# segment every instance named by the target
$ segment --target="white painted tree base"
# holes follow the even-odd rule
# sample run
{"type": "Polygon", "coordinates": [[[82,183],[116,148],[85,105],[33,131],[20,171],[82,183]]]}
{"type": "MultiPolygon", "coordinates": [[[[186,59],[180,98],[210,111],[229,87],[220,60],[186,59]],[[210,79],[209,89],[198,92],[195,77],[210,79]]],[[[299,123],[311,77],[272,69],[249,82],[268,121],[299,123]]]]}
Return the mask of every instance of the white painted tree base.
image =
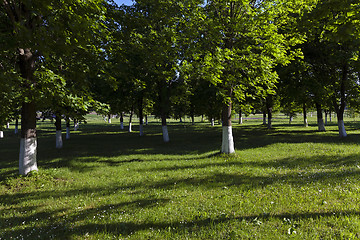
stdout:
{"type": "Polygon", "coordinates": [[[318,131],[326,131],[324,123],[325,122],[321,119],[318,123],[318,131]]]}
{"type": "Polygon", "coordinates": [[[124,128],[123,122],[121,122],[120,125],[120,129],[123,130],[124,128]]]}
{"type": "Polygon", "coordinates": [[[109,124],[111,124],[111,118],[109,118],[108,121],[109,124]]]}
{"type": "Polygon", "coordinates": [[[34,171],[38,171],[36,159],[37,149],[37,139],[35,138],[30,138],[24,139],[26,138],[21,138],[20,140],[20,144],[19,165],[19,173],[22,175],[27,175],[29,172],[34,171]]]}
{"type": "Polygon", "coordinates": [[[10,127],[10,123],[7,123],[6,126],[7,129],[11,128],[10,127]]]}
{"type": "Polygon", "coordinates": [[[230,154],[235,152],[234,148],[234,144],[232,132],[232,127],[230,126],[223,126],[222,129],[222,145],[221,152],[223,153],[230,154]]]}
{"type": "Polygon", "coordinates": [[[304,120],[304,126],[307,127],[308,127],[308,120],[306,120],[308,119],[304,120]]]}
{"type": "Polygon", "coordinates": [[[164,142],[169,142],[169,136],[167,126],[162,126],[163,138],[164,142]]]}
{"type": "Polygon", "coordinates": [[[74,126],[74,131],[77,131],[79,127],[79,123],[75,123],[74,126]]]}
{"type": "Polygon", "coordinates": [[[211,126],[214,126],[215,124],[215,123],[214,119],[211,119],[211,126]]]}
{"type": "Polygon", "coordinates": [[[70,129],[68,126],[66,129],[66,139],[70,139],[70,129]]]}
{"type": "Polygon", "coordinates": [[[61,130],[57,130],[56,133],[56,147],[57,149],[61,149],[63,146],[62,135],[61,130]]]}
{"type": "Polygon", "coordinates": [[[240,117],[240,119],[239,123],[242,124],[243,124],[243,117],[240,117]]]}
{"type": "Polygon", "coordinates": [[[140,134],[139,132],[140,136],[143,136],[144,135],[143,128],[143,124],[140,124],[139,129],[140,134]]]}
{"type": "Polygon", "coordinates": [[[339,122],[338,120],[339,135],[341,137],[346,137],[347,135],[344,124],[344,122],[345,121],[341,120],[339,122]]]}
{"type": "Polygon", "coordinates": [[[0,139],[3,138],[4,138],[4,136],[3,131],[0,131],[0,139]]]}
{"type": "Polygon", "coordinates": [[[129,127],[128,132],[132,132],[132,123],[129,123],[129,127]]]}

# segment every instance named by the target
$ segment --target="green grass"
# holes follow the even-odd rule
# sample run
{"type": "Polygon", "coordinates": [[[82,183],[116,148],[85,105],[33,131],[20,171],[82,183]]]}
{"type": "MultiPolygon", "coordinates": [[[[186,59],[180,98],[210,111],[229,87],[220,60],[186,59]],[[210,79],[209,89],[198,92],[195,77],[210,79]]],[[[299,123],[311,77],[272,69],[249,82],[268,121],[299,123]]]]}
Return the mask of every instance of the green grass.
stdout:
{"type": "Polygon", "coordinates": [[[233,124],[236,154],[230,156],[219,154],[221,143],[221,126],[210,127],[209,123],[199,123],[193,127],[187,118],[185,124],[172,120],[169,125],[170,143],[166,144],[162,142],[160,122],[154,119],[145,128],[146,136],[140,137],[135,124],[133,134],[120,130],[118,120],[114,119],[112,124],[106,124],[99,116],[90,115],[86,125],[82,124],[78,132],[73,132],[70,140],[64,140],[64,147],[60,150],[55,149],[54,127],[48,120],[38,125],[38,160],[39,172],[26,177],[17,175],[19,138],[12,133],[13,129],[5,130],[5,138],[0,140],[0,239],[356,239],[360,238],[360,130],[360,124],[352,119],[345,119],[349,136],[344,139],[339,138],[335,121],[327,125],[327,132],[316,132],[315,119],[310,119],[311,127],[303,128],[299,116],[291,126],[283,116],[274,120],[274,130],[268,130],[261,125],[261,120],[247,120],[243,125],[233,124]]]}

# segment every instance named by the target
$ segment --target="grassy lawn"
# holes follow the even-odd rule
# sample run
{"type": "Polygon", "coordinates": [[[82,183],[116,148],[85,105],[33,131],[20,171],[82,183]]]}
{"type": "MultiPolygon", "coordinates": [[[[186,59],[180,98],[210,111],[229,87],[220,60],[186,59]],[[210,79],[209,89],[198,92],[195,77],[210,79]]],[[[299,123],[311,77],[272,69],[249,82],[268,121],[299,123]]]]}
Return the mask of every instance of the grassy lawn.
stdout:
{"type": "Polygon", "coordinates": [[[221,126],[198,122],[193,127],[187,118],[185,123],[171,121],[169,125],[170,143],[166,144],[162,142],[160,122],[152,118],[145,128],[146,136],[138,136],[138,125],[134,125],[132,134],[121,130],[117,119],[113,119],[113,124],[107,124],[98,116],[90,115],[87,124],[81,124],[78,132],[72,132],[71,139],[65,140],[63,149],[56,150],[54,128],[49,120],[38,124],[38,160],[39,172],[26,177],[17,176],[19,138],[13,134],[13,128],[5,131],[5,138],[0,140],[0,239],[360,239],[360,124],[352,119],[344,119],[349,136],[344,139],[339,139],[335,119],[327,127],[327,132],[316,132],[315,118],[310,118],[310,128],[302,127],[300,115],[290,126],[284,116],[274,120],[274,130],[268,130],[261,125],[262,119],[250,119],[239,125],[234,122],[233,128],[236,154],[228,156],[219,154],[221,143],[221,126]]]}

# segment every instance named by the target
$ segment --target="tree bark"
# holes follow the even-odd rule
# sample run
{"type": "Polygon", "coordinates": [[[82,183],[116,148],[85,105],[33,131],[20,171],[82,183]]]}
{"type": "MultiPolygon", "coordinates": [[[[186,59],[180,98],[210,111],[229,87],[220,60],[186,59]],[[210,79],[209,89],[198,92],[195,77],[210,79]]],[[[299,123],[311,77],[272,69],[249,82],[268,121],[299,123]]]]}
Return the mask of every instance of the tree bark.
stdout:
{"type": "Polygon", "coordinates": [[[304,126],[307,127],[308,127],[308,126],[307,111],[306,106],[307,105],[303,104],[303,112],[304,126]]]}
{"type": "Polygon", "coordinates": [[[239,124],[243,124],[242,110],[241,108],[239,111],[239,124]]]}
{"type": "MultiPolygon", "coordinates": [[[[235,152],[234,145],[232,130],[231,115],[232,105],[231,101],[223,104],[222,115],[222,145],[221,152],[223,153],[230,154],[235,152]]],[[[231,96],[231,91],[229,95],[231,96]]]]}
{"type": "Polygon", "coordinates": [[[316,102],[315,105],[316,105],[317,113],[317,117],[318,131],[327,131],[325,130],[325,126],[324,124],[322,111],[321,104],[320,104],[316,102]]]}
{"type": "Polygon", "coordinates": [[[123,116],[123,112],[121,112],[120,115],[120,129],[123,130],[124,129],[123,120],[124,122],[123,116]]]}
{"type": "Polygon", "coordinates": [[[132,119],[134,110],[134,106],[132,106],[129,119],[129,125],[128,132],[132,132],[132,119]]]}
{"type": "Polygon", "coordinates": [[[68,116],[66,119],[66,139],[70,139],[70,119],[68,116]]]}
{"type": "Polygon", "coordinates": [[[17,134],[18,134],[18,117],[15,122],[15,128],[14,133],[17,134]]]}
{"type": "Polygon", "coordinates": [[[56,113],[55,121],[56,131],[56,147],[57,149],[61,149],[63,147],[62,134],[61,119],[61,115],[60,113],[56,113]]]}
{"type": "Polygon", "coordinates": [[[272,96],[268,96],[266,99],[266,106],[268,117],[268,121],[267,128],[270,129],[272,128],[272,96]]]}
{"type": "Polygon", "coordinates": [[[346,137],[347,135],[344,124],[344,120],[343,118],[346,105],[345,100],[346,102],[346,97],[345,93],[346,89],[345,88],[345,84],[347,80],[348,76],[348,67],[346,63],[343,67],[342,72],[342,76],[340,80],[341,81],[340,86],[340,106],[337,102],[335,98],[334,101],[334,106],[336,111],[338,123],[339,136],[342,137],[346,137]]]}
{"type": "Polygon", "coordinates": [[[139,118],[139,135],[142,136],[144,135],[143,128],[144,123],[143,118],[144,118],[143,115],[143,97],[141,96],[140,95],[138,104],[139,118]]]}
{"type": "Polygon", "coordinates": [[[266,116],[266,111],[263,111],[263,125],[267,125],[266,117],[267,115],[266,116]]]}
{"type": "MultiPolygon", "coordinates": [[[[21,120],[21,138],[20,142],[19,165],[19,173],[22,175],[27,175],[29,172],[38,170],[37,165],[37,145],[36,122],[36,109],[34,101],[30,100],[30,101],[22,103],[21,120]]],[[[30,91],[31,85],[36,85],[33,74],[35,69],[35,57],[30,49],[24,49],[20,48],[19,51],[19,65],[21,76],[25,81],[23,85],[24,88],[30,91]]]]}

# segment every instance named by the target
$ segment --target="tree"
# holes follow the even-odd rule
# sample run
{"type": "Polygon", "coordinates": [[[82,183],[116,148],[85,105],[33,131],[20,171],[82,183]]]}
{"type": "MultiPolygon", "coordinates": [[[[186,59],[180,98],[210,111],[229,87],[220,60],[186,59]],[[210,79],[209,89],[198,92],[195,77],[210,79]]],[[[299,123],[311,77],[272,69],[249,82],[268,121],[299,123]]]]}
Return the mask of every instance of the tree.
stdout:
{"type": "Polygon", "coordinates": [[[290,14],[299,8],[303,7],[304,3],[297,1],[294,5],[290,6],[284,1],[268,1],[208,1],[205,8],[205,14],[200,39],[207,47],[208,51],[204,54],[204,52],[199,52],[193,59],[203,59],[202,72],[206,79],[216,86],[218,92],[222,98],[223,107],[222,110],[222,122],[223,126],[222,145],[221,152],[226,153],[232,153],[235,151],[232,133],[231,121],[232,103],[234,97],[241,99],[245,98],[247,88],[252,87],[265,90],[256,92],[263,92],[272,93],[277,77],[277,75],[274,69],[278,64],[285,64],[293,57],[294,52],[290,51],[289,47],[299,42],[299,38],[291,34],[286,34],[280,31],[282,26],[287,21],[294,21],[290,14]]]}
{"type": "MultiPolygon", "coordinates": [[[[37,149],[36,118],[36,113],[38,97],[43,95],[45,91],[50,91],[60,83],[51,78],[53,72],[58,71],[67,56],[73,56],[74,60],[78,58],[82,59],[95,53],[99,56],[100,43],[102,34],[105,9],[103,0],[93,0],[85,3],[79,0],[74,1],[66,0],[61,2],[53,1],[43,1],[39,0],[18,2],[5,0],[0,1],[1,10],[0,17],[3,28],[1,33],[7,41],[1,45],[1,51],[10,54],[16,53],[16,57],[18,64],[18,69],[17,73],[21,80],[18,91],[22,92],[21,135],[19,161],[19,172],[24,175],[37,169],[36,153],[37,149]],[[46,74],[50,74],[50,78],[36,78],[37,71],[46,74]],[[49,88],[42,87],[46,85],[53,87],[49,88]]],[[[88,63],[80,61],[83,68],[75,69],[73,65],[76,65],[77,61],[66,63],[73,73],[89,72],[88,63]]]]}

